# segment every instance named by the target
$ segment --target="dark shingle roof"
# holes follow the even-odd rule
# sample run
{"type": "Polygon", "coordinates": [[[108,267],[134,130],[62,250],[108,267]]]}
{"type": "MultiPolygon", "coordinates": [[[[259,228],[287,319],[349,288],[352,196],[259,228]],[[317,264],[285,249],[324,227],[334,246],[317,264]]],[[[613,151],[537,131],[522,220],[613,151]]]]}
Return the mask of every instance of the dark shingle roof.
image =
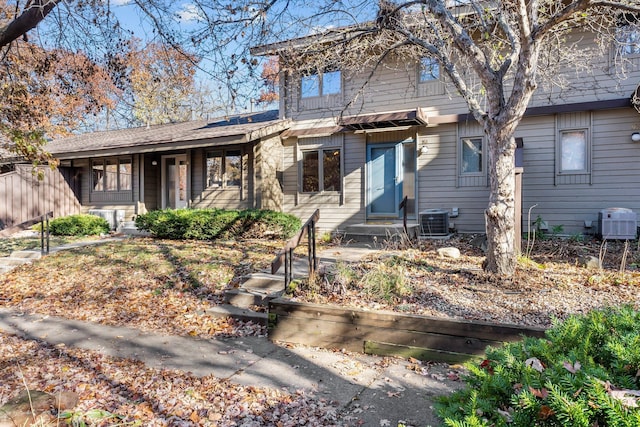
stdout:
{"type": "Polygon", "coordinates": [[[107,155],[122,152],[126,153],[160,151],[197,146],[245,143],[286,129],[289,125],[288,120],[278,120],[278,110],[248,114],[216,119],[212,121],[203,120],[178,123],[91,133],[73,136],[52,141],[46,146],[46,150],[60,158],[74,158],[100,154],[107,155]]]}

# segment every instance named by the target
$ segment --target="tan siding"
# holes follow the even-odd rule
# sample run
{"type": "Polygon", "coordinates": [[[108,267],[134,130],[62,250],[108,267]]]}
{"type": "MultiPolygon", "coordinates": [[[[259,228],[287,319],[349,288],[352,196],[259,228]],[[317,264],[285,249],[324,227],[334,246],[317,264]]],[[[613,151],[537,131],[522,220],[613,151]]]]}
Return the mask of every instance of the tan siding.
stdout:
{"type": "Polygon", "coordinates": [[[255,146],[255,171],[253,175],[255,180],[255,191],[256,207],[259,208],[280,211],[282,207],[283,192],[278,177],[279,173],[282,168],[282,145],[278,136],[274,136],[263,140],[255,146]]]}
{"type": "Polygon", "coordinates": [[[318,208],[320,209],[320,221],[318,227],[320,231],[344,230],[347,225],[364,222],[363,188],[362,183],[365,158],[365,147],[363,135],[345,134],[343,143],[343,135],[323,138],[303,138],[292,144],[288,141],[284,148],[283,168],[284,188],[284,201],[283,210],[288,213],[294,214],[304,221],[318,208]],[[305,148],[311,148],[343,146],[342,152],[343,172],[343,190],[342,195],[335,193],[303,194],[298,192],[298,144],[305,148]]]}
{"type": "Polygon", "coordinates": [[[484,231],[484,209],[487,205],[489,192],[487,186],[475,187],[464,187],[456,186],[458,172],[456,167],[457,143],[458,133],[455,125],[448,125],[435,128],[428,128],[421,131],[419,138],[421,144],[427,143],[429,148],[428,153],[418,156],[418,212],[428,209],[443,209],[449,211],[454,207],[459,208],[459,217],[449,220],[454,223],[457,230],[463,232],[477,232],[484,231]]]}
{"type": "MultiPolygon", "coordinates": [[[[344,74],[344,95],[341,103],[334,98],[331,102],[317,103],[310,108],[298,108],[295,84],[299,78],[289,76],[289,82],[293,82],[293,90],[289,86],[289,94],[294,102],[290,102],[285,116],[298,120],[336,117],[342,114],[346,115],[410,109],[421,107],[431,115],[466,114],[469,108],[452,85],[443,78],[443,84],[437,83],[417,84],[417,62],[395,60],[389,57],[375,72],[369,81],[370,69],[359,70],[353,75],[344,74]],[[353,102],[349,109],[342,111],[349,102],[353,102]]],[[[640,57],[630,58],[623,68],[622,63],[615,64],[611,58],[610,52],[605,52],[592,59],[589,63],[589,67],[578,71],[572,68],[565,68],[553,73],[554,81],[545,81],[540,75],[538,88],[529,107],[567,104],[600,100],[628,98],[640,80],[640,57]]],[[[573,39],[583,51],[589,48],[591,42],[588,34],[576,34],[573,39]]]]}

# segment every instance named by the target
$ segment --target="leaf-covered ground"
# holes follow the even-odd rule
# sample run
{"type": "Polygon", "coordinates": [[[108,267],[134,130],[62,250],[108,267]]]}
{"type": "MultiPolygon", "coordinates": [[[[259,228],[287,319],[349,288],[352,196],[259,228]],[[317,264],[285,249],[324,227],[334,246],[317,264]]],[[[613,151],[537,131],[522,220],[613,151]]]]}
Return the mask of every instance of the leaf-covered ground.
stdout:
{"type": "Polygon", "coordinates": [[[207,314],[207,310],[222,302],[224,288],[235,286],[245,274],[267,267],[281,244],[276,241],[211,242],[181,241],[167,241],[148,239],[128,239],[62,251],[50,255],[31,265],[24,265],[0,277],[0,305],[19,310],[111,325],[136,327],[142,330],[163,332],[169,334],[209,337],[225,335],[241,336],[265,333],[259,325],[216,318],[207,314]]]}
{"type": "MultiPolygon", "coordinates": [[[[301,391],[292,394],[279,390],[237,385],[211,376],[197,377],[183,372],[148,368],[141,362],[107,357],[94,352],[57,346],[52,347],[42,343],[0,333],[0,405],[27,389],[43,391],[55,395],[61,392],[76,392],[80,401],[75,408],[59,415],[76,426],[240,426],[254,427],[263,426],[322,426],[337,425],[335,408],[332,403],[301,391]]],[[[67,425],[62,421],[53,421],[50,426],[67,425]]]]}
{"type": "MultiPolygon", "coordinates": [[[[173,334],[203,337],[253,335],[266,333],[259,325],[208,316],[206,310],[221,302],[224,288],[235,286],[244,275],[267,267],[283,243],[277,241],[209,242],[187,242],[146,239],[129,239],[59,252],[0,276],[0,306],[25,311],[173,334]]],[[[292,394],[279,390],[240,386],[211,376],[199,378],[183,372],[147,368],[139,361],[111,358],[92,351],[50,346],[44,343],[19,338],[0,332],[0,406],[26,389],[43,391],[53,394],[63,391],[79,393],[79,404],[67,417],[78,425],[85,425],[194,426],[312,426],[339,425],[333,403],[302,392],[292,394]]],[[[13,250],[23,248],[26,241],[19,239],[2,243],[13,250]]]]}
{"type": "MultiPolygon", "coordinates": [[[[626,304],[640,306],[640,247],[637,242],[584,240],[550,237],[532,242],[523,241],[523,250],[528,256],[521,256],[515,277],[504,280],[485,273],[481,268],[485,256],[479,245],[480,239],[465,235],[446,240],[422,241],[402,250],[390,245],[354,264],[339,264],[335,267],[329,266],[316,281],[300,283],[294,294],[296,300],[380,310],[392,310],[406,313],[545,327],[551,326],[553,319],[563,319],[572,314],[583,314],[596,308],[626,304]],[[462,254],[458,259],[438,257],[437,250],[443,247],[457,247],[462,254]],[[590,257],[596,268],[588,268],[583,264],[590,257]],[[601,260],[602,268],[596,266],[601,260]]],[[[346,252],[349,248],[335,247],[334,253],[346,252]]]]}

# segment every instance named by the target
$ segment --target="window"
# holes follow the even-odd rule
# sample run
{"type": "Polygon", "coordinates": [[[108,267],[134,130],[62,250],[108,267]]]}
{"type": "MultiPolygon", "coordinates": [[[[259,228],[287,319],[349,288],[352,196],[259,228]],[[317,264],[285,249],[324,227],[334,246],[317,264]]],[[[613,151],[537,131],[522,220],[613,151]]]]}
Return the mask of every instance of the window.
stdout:
{"type": "Polygon", "coordinates": [[[560,172],[586,172],[588,169],[588,155],[587,130],[572,130],[570,131],[562,131],[560,134],[560,172]]]}
{"type": "Polygon", "coordinates": [[[616,37],[618,47],[618,51],[620,55],[625,56],[640,55],[640,27],[636,25],[625,25],[618,27],[616,37]]]}
{"type": "Polygon", "coordinates": [[[461,159],[461,174],[478,174],[483,172],[483,147],[482,138],[462,138],[461,159]]]}
{"type": "Polygon", "coordinates": [[[340,149],[327,149],[302,152],[302,166],[301,177],[302,181],[301,185],[303,193],[314,193],[324,191],[341,192],[341,156],[340,149]]]}
{"type": "Polygon", "coordinates": [[[105,192],[128,191],[132,190],[132,158],[119,159],[111,158],[109,159],[96,159],[92,160],[92,192],[105,192]]]}
{"type": "Polygon", "coordinates": [[[240,187],[242,178],[242,158],[240,150],[225,150],[227,151],[209,152],[206,156],[206,182],[207,188],[226,187],[240,187]]]}
{"type": "Polygon", "coordinates": [[[429,57],[423,57],[420,62],[420,66],[419,79],[420,83],[435,81],[439,80],[440,76],[440,67],[439,63],[436,59],[429,57]]]}
{"type": "Polygon", "coordinates": [[[341,73],[338,69],[337,71],[327,71],[321,74],[315,73],[302,76],[301,81],[301,97],[305,98],[341,94],[341,73]]]}

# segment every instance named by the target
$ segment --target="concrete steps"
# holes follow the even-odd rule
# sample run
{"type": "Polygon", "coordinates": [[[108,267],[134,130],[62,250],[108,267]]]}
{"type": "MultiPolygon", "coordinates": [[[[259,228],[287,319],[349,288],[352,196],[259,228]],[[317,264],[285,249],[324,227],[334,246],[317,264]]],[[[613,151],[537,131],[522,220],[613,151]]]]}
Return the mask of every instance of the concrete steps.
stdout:
{"type": "MultiPolygon", "coordinates": [[[[344,240],[348,241],[352,240],[357,242],[380,243],[384,241],[401,239],[405,237],[403,224],[395,222],[382,222],[372,222],[347,226],[345,230],[344,240]]],[[[417,223],[407,223],[407,231],[410,238],[413,239],[417,237],[419,227],[417,223]]]]}
{"type": "Polygon", "coordinates": [[[250,321],[266,326],[268,321],[267,309],[269,301],[275,298],[281,297],[284,293],[284,277],[280,275],[273,275],[266,273],[254,273],[237,288],[226,290],[224,296],[225,304],[220,305],[215,308],[208,311],[209,314],[221,317],[232,317],[239,320],[250,321]]]}
{"type": "Polygon", "coordinates": [[[151,235],[148,231],[139,230],[135,225],[135,221],[124,221],[119,224],[116,231],[125,235],[132,236],[149,236],[151,235]]]}
{"type": "Polygon", "coordinates": [[[12,252],[9,257],[0,258],[0,274],[6,273],[21,265],[32,262],[35,260],[39,259],[43,256],[40,251],[32,250],[21,250],[12,252]]]}

